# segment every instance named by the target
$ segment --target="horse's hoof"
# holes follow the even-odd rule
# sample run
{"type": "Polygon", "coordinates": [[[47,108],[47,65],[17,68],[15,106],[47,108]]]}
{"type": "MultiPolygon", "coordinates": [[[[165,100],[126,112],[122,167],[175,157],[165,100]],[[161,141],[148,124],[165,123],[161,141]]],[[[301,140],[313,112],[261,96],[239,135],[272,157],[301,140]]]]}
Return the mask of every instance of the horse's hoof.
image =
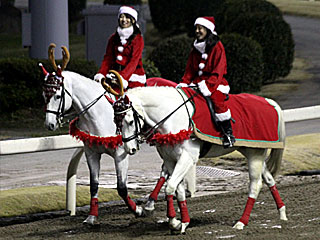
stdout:
{"type": "Polygon", "coordinates": [[[92,226],[96,226],[100,224],[98,220],[98,217],[93,215],[89,215],[83,222],[83,224],[87,224],[92,226]]]}
{"type": "Polygon", "coordinates": [[[188,227],[189,223],[190,222],[185,222],[187,223],[181,223],[181,234],[186,234],[186,228],[188,227]]]}
{"type": "Polygon", "coordinates": [[[155,210],[155,201],[153,199],[149,199],[146,204],[144,208],[144,210],[149,211],[147,212],[151,212],[155,210]]]}
{"type": "Polygon", "coordinates": [[[234,229],[243,230],[245,225],[241,222],[239,220],[233,227],[234,229]]]}
{"type": "Polygon", "coordinates": [[[146,215],[145,211],[144,210],[141,206],[136,206],[135,216],[138,217],[145,217],[146,215]]]}
{"type": "Polygon", "coordinates": [[[177,218],[170,218],[169,221],[169,227],[171,231],[172,232],[176,232],[176,230],[179,234],[181,230],[181,221],[176,219],[177,218]]]}
{"type": "Polygon", "coordinates": [[[284,206],[280,208],[279,211],[280,216],[280,220],[287,221],[288,220],[286,216],[286,210],[285,206],[284,206]]]}

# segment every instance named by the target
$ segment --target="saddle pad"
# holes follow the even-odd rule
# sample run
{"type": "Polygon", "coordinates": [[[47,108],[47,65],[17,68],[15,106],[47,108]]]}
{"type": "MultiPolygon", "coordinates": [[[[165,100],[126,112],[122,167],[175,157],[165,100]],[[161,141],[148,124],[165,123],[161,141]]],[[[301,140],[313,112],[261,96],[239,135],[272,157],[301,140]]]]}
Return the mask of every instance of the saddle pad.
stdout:
{"type": "MultiPolygon", "coordinates": [[[[283,148],[283,144],[279,139],[279,114],[276,110],[265,98],[250,94],[244,94],[229,95],[229,100],[226,101],[226,105],[230,109],[232,118],[235,119],[235,123],[232,123],[233,133],[236,139],[235,146],[242,146],[264,148],[283,148]]],[[[192,119],[194,126],[194,133],[199,138],[206,141],[218,144],[222,144],[221,138],[222,136],[221,132],[217,130],[211,119],[210,112],[205,99],[202,96],[198,95],[193,100],[195,107],[195,111],[193,114],[192,119]]],[[[195,91],[189,88],[182,88],[182,91],[189,97],[196,93],[195,91]]]]}

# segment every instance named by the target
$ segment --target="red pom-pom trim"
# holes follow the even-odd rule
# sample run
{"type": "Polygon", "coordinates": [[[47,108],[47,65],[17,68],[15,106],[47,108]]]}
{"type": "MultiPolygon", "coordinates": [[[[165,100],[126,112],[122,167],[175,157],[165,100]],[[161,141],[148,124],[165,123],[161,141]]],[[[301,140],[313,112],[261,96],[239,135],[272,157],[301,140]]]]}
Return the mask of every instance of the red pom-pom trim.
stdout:
{"type": "Polygon", "coordinates": [[[74,118],[70,123],[69,128],[69,134],[76,138],[78,140],[80,140],[87,144],[91,147],[94,145],[100,146],[99,145],[105,146],[103,147],[108,148],[115,149],[119,146],[123,144],[122,140],[122,136],[120,135],[108,137],[91,136],[90,133],[87,133],[77,128],[76,123],[78,120],[78,118],[74,118]]]}
{"type": "Polygon", "coordinates": [[[163,134],[157,133],[152,136],[153,137],[149,139],[146,141],[152,145],[158,144],[163,145],[174,145],[182,143],[185,140],[190,139],[191,134],[193,133],[192,129],[188,129],[190,130],[181,130],[179,133],[175,134],[170,133],[168,134],[163,134]]]}

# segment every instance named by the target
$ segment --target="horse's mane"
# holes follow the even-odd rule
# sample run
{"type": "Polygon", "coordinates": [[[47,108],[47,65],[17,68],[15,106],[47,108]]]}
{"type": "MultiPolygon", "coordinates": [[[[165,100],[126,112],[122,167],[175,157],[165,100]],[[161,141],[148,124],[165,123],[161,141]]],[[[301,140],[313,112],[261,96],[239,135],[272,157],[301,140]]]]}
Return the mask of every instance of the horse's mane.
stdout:
{"type": "Polygon", "coordinates": [[[129,96],[135,96],[139,98],[148,98],[152,99],[156,96],[164,100],[167,99],[172,99],[176,98],[176,94],[174,94],[178,92],[176,90],[174,87],[164,86],[154,86],[150,87],[139,87],[130,89],[125,93],[129,96]]]}
{"type": "Polygon", "coordinates": [[[78,82],[84,82],[88,88],[92,89],[96,89],[101,91],[103,90],[102,86],[93,80],[82,75],[78,73],[71,71],[63,71],[62,74],[64,76],[65,80],[70,79],[72,79],[75,83],[78,82]]]}

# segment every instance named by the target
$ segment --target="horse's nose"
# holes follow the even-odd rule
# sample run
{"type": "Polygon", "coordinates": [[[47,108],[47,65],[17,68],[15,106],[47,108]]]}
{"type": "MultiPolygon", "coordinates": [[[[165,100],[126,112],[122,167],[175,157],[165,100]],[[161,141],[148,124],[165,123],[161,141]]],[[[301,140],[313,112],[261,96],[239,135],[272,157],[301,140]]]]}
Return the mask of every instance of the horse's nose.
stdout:
{"type": "Polygon", "coordinates": [[[129,154],[133,155],[138,151],[136,150],[138,149],[135,148],[131,149],[131,153],[129,154]]]}
{"type": "Polygon", "coordinates": [[[55,125],[52,123],[51,122],[48,126],[48,130],[53,131],[55,130],[55,125]]]}

